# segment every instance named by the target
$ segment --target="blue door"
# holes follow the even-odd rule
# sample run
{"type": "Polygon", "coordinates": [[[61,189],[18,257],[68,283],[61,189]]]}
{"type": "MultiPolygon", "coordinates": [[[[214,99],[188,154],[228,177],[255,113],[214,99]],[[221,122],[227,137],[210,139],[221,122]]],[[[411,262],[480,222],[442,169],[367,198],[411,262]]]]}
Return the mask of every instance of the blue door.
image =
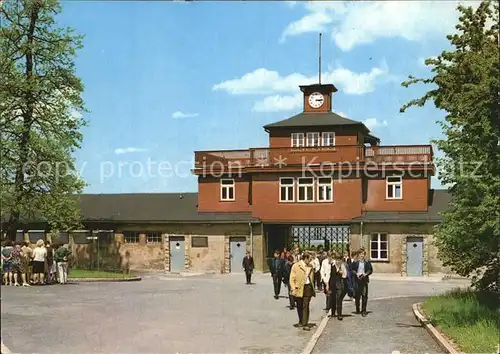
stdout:
{"type": "Polygon", "coordinates": [[[230,272],[233,273],[243,272],[242,263],[244,257],[246,253],[246,237],[230,237],[230,272]]]}
{"type": "Polygon", "coordinates": [[[423,237],[407,237],[407,276],[423,276],[423,237]]]}
{"type": "Polygon", "coordinates": [[[169,236],[170,256],[170,272],[179,272],[185,269],[185,240],[183,236],[169,236]]]}

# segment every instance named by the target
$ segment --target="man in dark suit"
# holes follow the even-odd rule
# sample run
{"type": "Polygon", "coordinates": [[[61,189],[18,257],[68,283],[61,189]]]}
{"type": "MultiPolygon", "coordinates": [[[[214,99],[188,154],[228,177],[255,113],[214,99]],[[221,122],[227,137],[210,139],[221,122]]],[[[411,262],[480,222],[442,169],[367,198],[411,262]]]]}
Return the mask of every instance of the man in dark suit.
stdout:
{"type": "Polygon", "coordinates": [[[284,269],[283,276],[283,282],[288,290],[289,300],[289,309],[294,311],[295,307],[295,300],[291,292],[290,285],[290,279],[291,269],[294,263],[293,255],[289,254],[285,261],[283,269],[284,269]]]}
{"type": "Polygon", "coordinates": [[[251,278],[253,271],[254,267],[254,263],[253,258],[250,254],[250,252],[247,252],[245,257],[244,257],[242,262],[242,266],[245,272],[246,278],[246,285],[251,284],[251,278]]]}
{"type": "Polygon", "coordinates": [[[352,258],[355,253],[356,252],[352,252],[350,256],[348,251],[344,253],[344,263],[346,267],[348,273],[347,278],[347,286],[348,284],[347,294],[349,298],[350,301],[352,301],[354,297],[354,280],[351,269],[352,264],[353,260],[352,258]]]}
{"type": "Polygon", "coordinates": [[[284,270],[284,266],[283,261],[280,257],[280,253],[277,249],[274,253],[274,258],[271,260],[270,265],[270,270],[273,281],[274,289],[274,294],[275,299],[278,299],[279,297],[281,287],[281,283],[283,278],[284,270]]]}
{"type": "Polygon", "coordinates": [[[331,265],[330,277],[328,284],[328,292],[330,300],[330,307],[332,311],[331,317],[335,317],[336,314],[339,321],[343,319],[342,314],[343,300],[347,292],[347,281],[348,271],[345,264],[341,253],[339,253],[334,255],[334,261],[331,265]]]}
{"type": "Polygon", "coordinates": [[[354,277],[355,281],[354,283],[355,287],[355,298],[356,312],[357,314],[361,313],[364,318],[367,314],[368,289],[369,277],[373,272],[373,268],[371,262],[365,258],[366,254],[364,250],[359,251],[358,259],[352,263],[351,267],[351,271],[354,277]],[[361,300],[361,312],[360,309],[360,298],[361,300]]]}

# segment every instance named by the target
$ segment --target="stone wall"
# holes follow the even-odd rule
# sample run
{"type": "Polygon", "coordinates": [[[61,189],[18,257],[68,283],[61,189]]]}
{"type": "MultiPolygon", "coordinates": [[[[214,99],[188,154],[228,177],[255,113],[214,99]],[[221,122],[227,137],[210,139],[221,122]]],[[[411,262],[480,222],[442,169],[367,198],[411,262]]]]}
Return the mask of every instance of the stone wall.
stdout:
{"type": "Polygon", "coordinates": [[[208,247],[192,247],[191,242],[189,243],[187,253],[189,262],[188,269],[195,271],[212,271],[220,273],[224,257],[225,241],[225,236],[215,236],[193,235],[191,237],[207,237],[208,247]]]}
{"type": "Polygon", "coordinates": [[[139,233],[139,243],[124,243],[123,233],[115,233],[115,239],[119,244],[119,253],[122,258],[122,267],[126,269],[137,270],[159,270],[163,269],[164,257],[164,250],[162,246],[162,242],[156,243],[148,243],[146,239],[146,233],[139,233]]]}
{"type": "Polygon", "coordinates": [[[368,257],[370,257],[370,237],[372,233],[384,233],[388,234],[388,239],[389,257],[388,261],[372,261],[374,268],[374,272],[381,273],[398,273],[403,276],[407,276],[406,253],[406,244],[407,237],[415,236],[419,236],[423,237],[423,274],[428,275],[434,273],[450,273],[449,269],[442,266],[442,262],[437,257],[438,250],[433,241],[433,224],[395,223],[367,223],[365,222],[361,231],[361,225],[352,225],[350,239],[351,250],[359,249],[361,247],[365,247],[368,257]]]}
{"type": "MultiPolygon", "coordinates": [[[[170,271],[170,261],[169,236],[183,236],[185,240],[185,270],[219,272],[230,272],[230,236],[245,236],[247,250],[253,249],[253,254],[255,265],[257,271],[266,271],[268,267],[266,262],[267,244],[263,235],[263,224],[254,224],[252,228],[253,234],[253,245],[251,241],[248,223],[230,224],[210,223],[202,224],[169,224],[151,223],[149,224],[128,224],[114,225],[115,232],[113,241],[109,244],[76,244],[70,242],[72,252],[76,256],[77,266],[94,268],[99,267],[128,270],[170,271]],[[124,243],[123,231],[139,231],[139,243],[124,243]],[[208,247],[191,247],[191,236],[204,236],[208,238],[208,247]],[[147,231],[162,232],[162,243],[147,243],[146,236],[147,231]]],[[[364,246],[370,252],[370,233],[388,233],[389,261],[374,261],[374,271],[378,273],[398,273],[406,276],[406,237],[411,236],[424,236],[424,274],[441,273],[451,273],[447,267],[443,267],[441,262],[437,257],[438,250],[434,243],[433,224],[390,223],[369,223],[365,222],[361,231],[361,224],[352,224],[350,234],[350,249],[354,250],[364,246]]],[[[52,240],[49,233],[46,238],[52,240]]],[[[28,233],[24,238],[28,240],[28,233]]]]}
{"type": "MultiPolygon", "coordinates": [[[[250,250],[250,232],[248,223],[232,224],[185,224],[127,224],[115,225],[114,240],[108,245],[101,244],[98,248],[95,244],[74,244],[70,235],[70,243],[72,251],[76,258],[77,266],[88,268],[95,268],[99,265],[108,264],[108,268],[128,270],[155,271],[170,272],[170,246],[169,237],[174,236],[184,237],[185,243],[185,270],[219,272],[228,272],[230,263],[229,246],[229,240],[231,236],[241,236],[246,237],[247,249],[250,250]],[[134,231],[139,232],[139,243],[124,243],[124,231],[134,231]],[[162,242],[148,244],[146,236],[147,231],[161,232],[162,236],[162,242]],[[208,247],[192,247],[191,240],[193,236],[208,237],[208,247]]],[[[257,271],[262,269],[262,240],[260,224],[253,225],[253,241],[254,257],[257,271]]]]}
{"type": "Polygon", "coordinates": [[[258,271],[264,271],[267,267],[265,260],[266,259],[265,255],[266,255],[263,242],[263,236],[261,235],[255,235],[254,233],[253,240],[253,256],[254,260],[255,268],[258,271]]]}

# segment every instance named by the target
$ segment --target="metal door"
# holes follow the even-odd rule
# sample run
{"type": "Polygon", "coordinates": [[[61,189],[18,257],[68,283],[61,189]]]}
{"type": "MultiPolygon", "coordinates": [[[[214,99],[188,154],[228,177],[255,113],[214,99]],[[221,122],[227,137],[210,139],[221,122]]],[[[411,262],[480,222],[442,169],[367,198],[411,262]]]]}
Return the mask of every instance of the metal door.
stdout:
{"type": "Polygon", "coordinates": [[[230,240],[230,272],[234,273],[243,272],[242,266],[242,262],[244,257],[246,253],[246,237],[231,237],[230,240]]]}
{"type": "Polygon", "coordinates": [[[169,236],[170,256],[170,272],[179,272],[185,269],[185,238],[182,236],[169,236]]]}
{"type": "Polygon", "coordinates": [[[407,276],[423,276],[423,237],[407,237],[407,276]]]}

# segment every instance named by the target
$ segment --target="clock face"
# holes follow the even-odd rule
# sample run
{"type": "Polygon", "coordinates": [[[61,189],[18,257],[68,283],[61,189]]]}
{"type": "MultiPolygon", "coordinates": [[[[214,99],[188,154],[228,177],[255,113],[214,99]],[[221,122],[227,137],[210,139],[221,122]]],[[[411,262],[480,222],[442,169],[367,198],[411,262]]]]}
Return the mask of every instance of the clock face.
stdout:
{"type": "Polygon", "coordinates": [[[317,92],[316,92],[309,94],[309,98],[308,101],[311,108],[320,108],[324,103],[324,97],[321,93],[317,92]]]}

